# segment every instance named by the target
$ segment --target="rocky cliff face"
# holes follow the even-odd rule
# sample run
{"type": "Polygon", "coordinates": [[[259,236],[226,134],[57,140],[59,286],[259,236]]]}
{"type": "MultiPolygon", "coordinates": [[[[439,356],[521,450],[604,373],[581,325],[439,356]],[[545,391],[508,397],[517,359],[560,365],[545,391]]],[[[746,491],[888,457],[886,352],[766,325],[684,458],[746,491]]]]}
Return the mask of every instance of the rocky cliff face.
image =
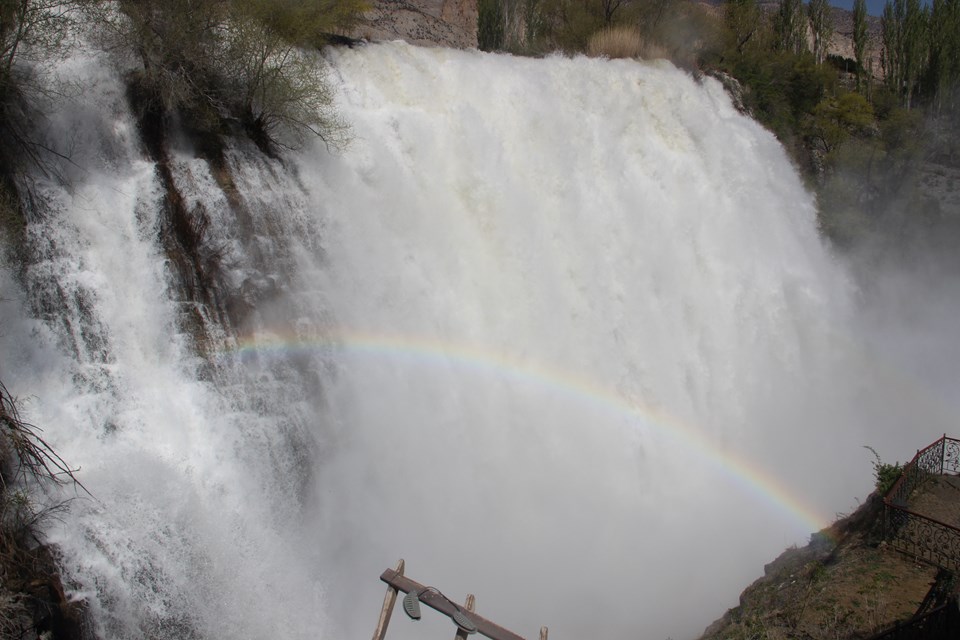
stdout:
{"type": "Polygon", "coordinates": [[[367,15],[366,23],[353,35],[370,40],[403,40],[409,43],[424,46],[440,46],[464,49],[477,47],[477,0],[374,0],[372,9],[367,15]]]}
{"type": "MultiPolygon", "coordinates": [[[[850,11],[834,7],[831,13],[834,29],[834,33],[829,44],[828,53],[838,55],[853,60],[855,56],[853,46],[853,15],[850,11]]],[[[868,39],[867,50],[867,59],[865,65],[870,73],[877,78],[883,78],[881,22],[876,16],[867,16],[866,21],[868,39]]]]}
{"type": "MultiPolygon", "coordinates": [[[[831,18],[833,26],[833,33],[828,46],[828,53],[853,60],[855,57],[853,47],[853,12],[832,6],[831,11],[831,18]]],[[[866,68],[875,78],[883,78],[883,71],[881,62],[882,50],[881,21],[879,17],[867,15],[866,20],[868,42],[866,68]]],[[[772,20],[773,15],[777,10],[780,4],[779,0],[761,0],[759,4],[761,9],[768,18],[772,20]]],[[[812,47],[813,42],[812,33],[808,33],[808,46],[812,47]]]]}

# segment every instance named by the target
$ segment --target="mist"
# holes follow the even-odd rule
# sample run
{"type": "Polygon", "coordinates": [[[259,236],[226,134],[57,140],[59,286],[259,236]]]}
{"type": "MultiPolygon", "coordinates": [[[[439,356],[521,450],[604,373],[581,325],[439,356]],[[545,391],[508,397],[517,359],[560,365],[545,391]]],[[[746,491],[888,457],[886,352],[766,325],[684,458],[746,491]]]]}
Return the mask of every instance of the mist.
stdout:
{"type": "Polygon", "coordinates": [[[896,429],[884,442],[888,459],[909,459],[909,453],[923,446],[905,443],[923,423],[943,423],[948,434],[953,427],[957,407],[951,391],[959,377],[955,361],[958,337],[955,325],[960,264],[956,248],[960,242],[960,203],[956,191],[956,130],[948,108],[939,115],[933,107],[884,116],[876,139],[846,141],[828,158],[819,204],[818,221],[855,284],[856,325],[867,351],[898,396],[916,399],[925,412],[904,422],[913,426],[896,429]]]}
{"type": "MultiPolygon", "coordinates": [[[[46,210],[29,231],[37,259],[19,279],[4,270],[0,374],[14,393],[30,399],[25,412],[80,474],[96,500],[78,500],[49,536],[61,549],[69,585],[87,600],[104,638],[348,638],[372,633],[384,593],[379,574],[404,557],[408,575],[458,601],[475,593],[479,613],[527,638],[549,625],[552,637],[692,638],[723,613],[771,559],[858,503],[872,488],[870,445],[890,459],[901,459],[951,428],[957,407],[948,392],[956,378],[950,278],[921,280],[891,268],[869,282],[819,237],[815,205],[774,136],[735,110],[718,82],[693,78],[669,64],[553,57],[539,60],[391,44],[330,52],[338,107],[355,132],[352,146],[337,155],[318,144],[276,161],[239,142],[227,150],[227,164],[248,218],[241,220],[187,140],[174,141],[170,162],[187,207],[204,206],[228,285],[248,293],[253,311],[243,326],[206,336],[202,358],[182,321],[188,314],[155,241],[161,195],[152,163],[142,159],[120,82],[92,56],[78,54],[61,72],[88,80],[90,104],[51,115],[52,136],[77,130],[77,173],[70,188],[36,176],[46,210]]],[[[396,612],[389,637],[401,639],[453,633],[451,622],[429,612],[417,623],[396,612]]]]}
{"type": "MultiPolygon", "coordinates": [[[[350,612],[345,635],[364,633],[382,595],[382,586],[358,575],[374,576],[403,556],[410,575],[461,601],[467,591],[477,594],[481,612],[525,635],[545,624],[562,637],[636,634],[642,637],[693,637],[724,610],[775,555],[857,504],[871,489],[870,455],[862,445],[934,438],[949,412],[902,438],[903,427],[928,410],[921,396],[906,402],[886,389],[903,387],[883,366],[898,367],[862,330],[860,286],[817,235],[813,205],[773,137],[734,112],[717,84],[696,82],[668,65],[553,59],[535,61],[441,52],[427,62],[401,46],[389,65],[371,64],[364,56],[346,52],[335,61],[345,81],[343,108],[364,133],[350,152],[349,172],[306,166],[300,174],[323,176],[317,208],[332,200],[352,218],[331,220],[325,290],[348,330],[328,410],[344,428],[337,453],[320,471],[319,521],[334,544],[332,608],[350,612]],[[807,504],[815,516],[804,518],[794,502],[807,504]]],[[[403,617],[395,623],[401,638],[424,633],[403,617]]]]}
{"type": "Polygon", "coordinates": [[[876,365],[882,388],[892,389],[896,397],[920,408],[920,414],[903,416],[901,427],[876,437],[881,455],[887,461],[909,461],[914,451],[928,444],[924,438],[933,441],[928,425],[942,424],[947,435],[954,431],[959,405],[954,391],[960,379],[960,370],[957,365],[960,345],[956,319],[960,309],[960,269],[954,252],[944,252],[944,237],[915,237],[911,240],[905,239],[894,248],[889,242],[871,241],[843,252],[843,260],[857,283],[857,316],[865,350],[876,365]]]}

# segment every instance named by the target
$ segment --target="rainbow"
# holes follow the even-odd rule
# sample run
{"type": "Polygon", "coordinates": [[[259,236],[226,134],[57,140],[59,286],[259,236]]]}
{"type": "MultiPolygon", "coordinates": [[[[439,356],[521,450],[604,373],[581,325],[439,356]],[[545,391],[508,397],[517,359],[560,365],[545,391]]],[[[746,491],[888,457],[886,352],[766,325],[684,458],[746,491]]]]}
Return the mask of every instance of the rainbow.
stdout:
{"type": "Polygon", "coordinates": [[[823,531],[832,521],[803,499],[790,491],[775,477],[749,460],[723,448],[709,439],[702,431],[664,411],[653,407],[639,405],[617,393],[573,372],[548,368],[537,363],[525,361],[515,356],[469,345],[440,341],[419,336],[339,330],[318,338],[307,339],[274,334],[264,334],[242,337],[231,347],[220,351],[221,356],[244,356],[274,352],[287,354],[301,352],[359,353],[379,357],[387,356],[411,358],[428,363],[454,363],[487,375],[494,375],[571,396],[600,410],[639,421],[691,451],[726,477],[734,484],[774,509],[786,513],[791,519],[812,532],[823,531]]]}

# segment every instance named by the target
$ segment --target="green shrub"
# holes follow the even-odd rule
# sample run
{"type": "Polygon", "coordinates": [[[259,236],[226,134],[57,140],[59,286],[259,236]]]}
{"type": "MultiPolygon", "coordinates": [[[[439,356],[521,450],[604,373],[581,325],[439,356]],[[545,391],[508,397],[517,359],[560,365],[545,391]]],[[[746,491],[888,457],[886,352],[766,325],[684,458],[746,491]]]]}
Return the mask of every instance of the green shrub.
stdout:
{"type": "Polygon", "coordinates": [[[809,134],[815,146],[819,147],[824,153],[829,153],[835,149],[852,135],[865,135],[874,127],[875,121],[872,106],[860,93],[848,92],[838,96],[827,96],[813,109],[809,134]]]}
{"type": "Polygon", "coordinates": [[[297,147],[309,136],[317,136],[331,146],[340,147],[347,142],[347,128],[332,109],[332,95],[322,58],[313,52],[303,50],[257,19],[242,14],[229,22],[225,31],[226,58],[224,87],[229,87],[229,109],[240,118],[255,140],[285,147],[297,147]]]}
{"type": "Polygon", "coordinates": [[[329,86],[325,75],[323,59],[310,50],[322,45],[328,35],[354,25],[368,5],[362,0],[327,0],[319,3],[304,0],[121,0],[122,16],[105,12],[99,17],[110,43],[139,57],[142,66],[134,79],[143,109],[159,107],[161,113],[180,113],[194,129],[214,132],[222,122],[232,119],[240,122],[263,148],[275,146],[296,146],[308,137],[317,136],[333,147],[346,143],[346,128],[333,111],[329,86]]]}
{"type": "Polygon", "coordinates": [[[900,463],[884,463],[875,449],[865,444],[864,448],[868,449],[873,455],[875,459],[873,463],[876,490],[879,495],[884,496],[887,494],[902,474],[903,468],[900,463]]]}

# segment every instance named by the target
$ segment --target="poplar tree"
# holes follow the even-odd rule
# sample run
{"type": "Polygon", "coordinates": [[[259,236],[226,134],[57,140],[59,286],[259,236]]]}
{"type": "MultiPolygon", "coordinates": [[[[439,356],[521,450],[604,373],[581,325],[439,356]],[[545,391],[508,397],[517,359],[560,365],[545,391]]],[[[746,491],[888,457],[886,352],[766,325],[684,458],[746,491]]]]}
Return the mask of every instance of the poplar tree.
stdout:
{"type": "Polygon", "coordinates": [[[929,90],[935,102],[936,109],[940,111],[953,109],[958,85],[960,81],[960,0],[934,0],[930,16],[929,70],[928,68],[929,90]]]}
{"type": "Polygon", "coordinates": [[[776,47],[780,50],[798,54],[802,53],[807,50],[806,33],[806,22],[803,7],[802,0],[782,0],[774,18],[774,31],[776,39],[776,47]]]}
{"type": "Polygon", "coordinates": [[[856,62],[856,81],[857,91],[862,91],[864,87],[864,77],[866,69],[866,57],[868,53],[867,49],[866,0],[855,0],[853,7],[853,38],[854,54],[856,62]]]}
{"type": "Polygon", "coordinates": [[[813,53],[817,64],[822,64],[826,58],[829,42],[833,34],[833,25],[828,0],[809,0],[808,9],[808,15],[813,38],[813,53]]]}
{"type": "Polygon", "coordinates": [[[892,4],[888,1],[884,8],[882,19],[882,25],[884,45],[884,66],[889,87],[900,96],[905,107],[910,109],[922,77],[928,66],[929,52],[929,12],[921,5],[920,0],[893,0],[892,4]]]}
{"type": "Polygon", "coordinates": [[[929,50],[929,14],[926,8],[922,7],[919,0],[907,0],[902,31],[903,75],[905,94],[905,103],[907,110],[912,107],[913,98],[917,90],[921,76],[926,66],[929,50]]]}
{"type": "Polygon", "coordinates": [[[733,40],[733,45],[737,54],[743,54],[744,50],[749,43],[757,37],[761,27],[761,17],[756,0],[728,0],[725,9],[725,21],[733,40]]]}
{"type": "Polygon", "coordinates": [[[886,83],[896,96],[900,96],[903,88],[903,64],[902,32],[904,9],[903,0],[889,0],[885,3],[881,19],[881,24],[883,47],[882,63],[886,83]]]}
{"type": "Polygon", "coordinates": [[[504,45],[504,13],[500,0],[478,0],[478,48],[482,51],[496,51],[502,49],[504,45]]]}

